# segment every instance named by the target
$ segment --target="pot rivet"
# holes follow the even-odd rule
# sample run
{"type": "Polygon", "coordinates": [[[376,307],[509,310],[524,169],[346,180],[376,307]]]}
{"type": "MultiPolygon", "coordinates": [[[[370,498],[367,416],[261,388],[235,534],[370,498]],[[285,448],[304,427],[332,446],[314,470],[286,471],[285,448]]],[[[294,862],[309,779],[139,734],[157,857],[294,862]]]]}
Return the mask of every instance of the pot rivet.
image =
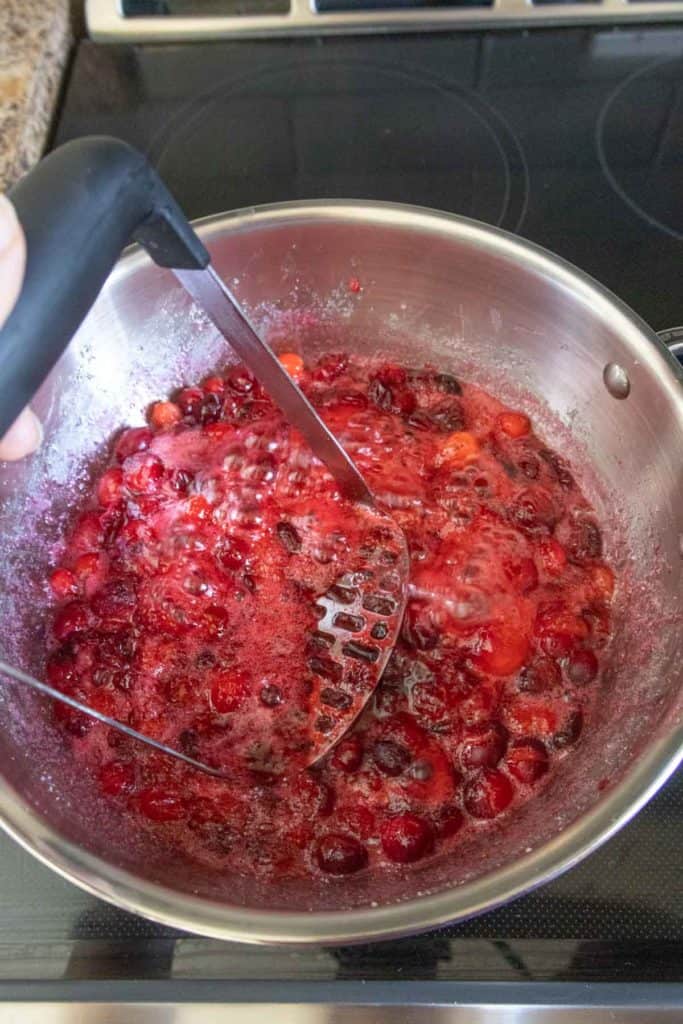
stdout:
{"type": "Polygon", "coordinates": [[[605,385],[609,393],[616,399],[623,399],[627,398],[630,392],[630,380],[626,371],[620,364],[614,363],[608,363],[605,367],[603,373],[603,377],[605,385]]]}

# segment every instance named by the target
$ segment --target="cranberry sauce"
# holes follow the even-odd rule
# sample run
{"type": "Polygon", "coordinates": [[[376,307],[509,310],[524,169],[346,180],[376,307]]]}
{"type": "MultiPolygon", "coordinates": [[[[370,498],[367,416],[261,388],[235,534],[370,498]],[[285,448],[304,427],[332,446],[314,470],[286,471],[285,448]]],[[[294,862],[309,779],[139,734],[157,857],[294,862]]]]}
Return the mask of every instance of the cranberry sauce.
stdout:
{"type": "Polygon", "coordinates": [[[249,748],[249,768],[227,783],[185,767],[59,704],[54,712],[79,761],[97,777],[101,791],[186,854],[214,868],[266,875],[346,875],[392,862],[404,865],[452,848],[473,829],[482,830],[533,796],[576,745],[589,720],[609,636],[613,575],[602,559],[602,533],[566,462],[535,435],[528,417],[446,373],[325,355],[309,368],[291,352],[280,358],[354,457],[376,495],[406,533],[411,555],[410,598],[399,641],[372,701],[350,731],[317,767],[304,771],[297,760],[299,723],[306,722],[311,691],[333,710],[341,697],[315,637],[315,602],[358,550],[372,541],[371,530],[340,497],[333,482],[245,368],[235,367],[150,408],[149,426],[126,430],[115,442],[111,462],[73,529],[49,582],[57,602],[46,671],[50,683],[96,708],[212,764],[229,764],[231,751],[249,748]],[[284,743],[275,759],[268,724],[284,743]]]}

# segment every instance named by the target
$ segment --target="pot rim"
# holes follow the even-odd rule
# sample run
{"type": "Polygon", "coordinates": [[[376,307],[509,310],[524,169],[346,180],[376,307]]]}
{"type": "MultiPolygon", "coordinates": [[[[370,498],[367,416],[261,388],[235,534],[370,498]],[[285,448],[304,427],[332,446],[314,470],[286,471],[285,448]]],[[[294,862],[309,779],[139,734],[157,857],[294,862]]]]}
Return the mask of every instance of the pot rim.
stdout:
{"type": "MultiPolygon", "coordinates": [[[[480,914],[532,890],[571,868],[603,844],[644,806],[683,761],[683,723],[678,715],[667,734],[656,740],[613,788],[607,789],[593,808],[546,843],[508,865],[461,885],[400,903],[338,911],[296,912],[234,907],[172,889],[112,865],[65,840],[9,787],[0,788],[0,826],[38,860],[92,895],[168,926],[216,939],[295,946],[340,944],[391,938],[420,932],[480,914]]],[[[410,228],[444,237],[456,237],[475,247],[493,249],[502,256],[523,261],[529,268],[578,294],[599,316],[609,315],[617,332],[635,347],[646,347],[648,361],[683,418],[683,369],[647,325],[617,297],[585,273],[541,247],[500,230],[457,215],[403,204],[350,200],[320,200],[272,204],[212,215],[193,222],[209,247],[213,235],[228,225],[235,233],[269,225],[342,220],[385,227],[410,228]]],[[[136,245],[126,250],[110,277],[110,285],[150,260],[136,245]]]]}

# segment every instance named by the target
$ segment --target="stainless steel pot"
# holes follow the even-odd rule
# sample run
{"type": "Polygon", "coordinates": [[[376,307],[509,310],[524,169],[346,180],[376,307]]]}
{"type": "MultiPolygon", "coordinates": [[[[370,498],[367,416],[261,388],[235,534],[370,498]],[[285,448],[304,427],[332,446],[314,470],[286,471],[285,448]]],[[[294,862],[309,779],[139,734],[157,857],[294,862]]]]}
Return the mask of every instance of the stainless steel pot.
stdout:
{"type": "MultiPolygon", "coordinates": [[[[549,443],[568,452],[607,527],[608,554],[621,571],[613,657],[598,716],[573,756],[543,794],[495,831],[473,836],[455,853],[381,878],[274,884],[214,874],[174,859],[170,851],[151,845],[97,796],[89,779],[77,774],[39,699],[4,683],[0,687],[0,818],[5,829],[43,862],[95,895],[159,921],[205,935],[252,942],[338,943],[417,931],[479,913],[549,880],[587,855],[632,817],[667,778],[683,756],[681,586],[683,555],[683,373],[650,329],[616,298],[569,265],[517,238],[458,217],[389,204],[332,202],[284,204],[209,218],[198,227],[217,267],[274,342],[297,342],[305,353],[340,347],[391,352],[413,363],[428,361],[476,380],[531,412],[549,443]],[[346,287],[351,276],[363,284],[358,296],[346,287]]],[[[123,256],[75,339],[34,403],[45,424],[46,444],[39,454],[19,465],[3,467],[0,480],[1,603],[5,653],[26,669],[41,673],[46,595],[43,581],[64,524],[113,428],[141,421],[146,404],[184,381],[192,381],[231,358],[223,343],[192,309],[170,272],[159,269],[138,249],[123,256]]]]}

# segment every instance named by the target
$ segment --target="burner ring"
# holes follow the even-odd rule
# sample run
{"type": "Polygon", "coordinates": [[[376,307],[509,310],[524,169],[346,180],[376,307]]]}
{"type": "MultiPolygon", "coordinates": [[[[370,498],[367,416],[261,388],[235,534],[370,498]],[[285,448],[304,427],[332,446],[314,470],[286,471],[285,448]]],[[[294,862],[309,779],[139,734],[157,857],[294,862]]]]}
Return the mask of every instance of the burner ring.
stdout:
{"type": "Polygon", "coordinates": [[[610,165],[605,146],[605,135],[609,116],[618,101],[634,82],[667,65],[677,63],[683,55],[672,58],[670,57],[655,60],[638,69],[623,80],[608,96],[597,118],[595,130],[595,145],[602,172],[614,191],[633,212],[652,227],[659,230],[677,240],[683,240],[683,230],[679,230],[651,214],[629,194],[617,178],[610,165]]]}

